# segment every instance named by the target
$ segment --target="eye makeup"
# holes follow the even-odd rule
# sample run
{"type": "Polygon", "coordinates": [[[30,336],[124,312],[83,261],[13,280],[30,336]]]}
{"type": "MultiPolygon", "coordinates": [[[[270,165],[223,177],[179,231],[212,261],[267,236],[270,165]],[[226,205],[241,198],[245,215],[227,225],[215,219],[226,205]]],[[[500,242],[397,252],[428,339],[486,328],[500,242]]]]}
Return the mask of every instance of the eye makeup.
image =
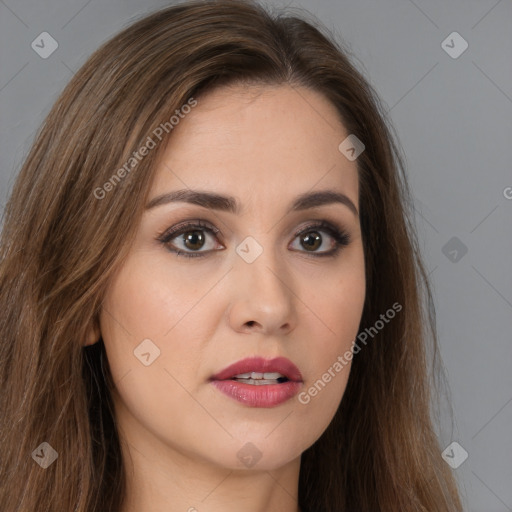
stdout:
{"type": "MultiPolygon", "coordinates": [[[[216,249],[198,251],[177,247],[171,242],[181,235],[192,234],[197,237],[203,233],[207,233],[215,238],[220,232],[220,230],[208,222],[201,219],[196,219],[179,223],[167,229],[162,233],[157,236],[157,241],[163,245],[167,250],[179,256],[188,257],[205,257],[219,250],[225,249],[224,245],[216,249]]],[[[308,223],[295,232],[294,239],[301,236],[303,243],[305,238],[310,240],[311,234],[315,234],[314,241],[320,240],[323,245],[325,240],[321,233],[326,233],[333,241],[331,249],[326,251],[313,251],[292,249],[292,250],[305,253],[314,257],[333,257],[337,255],[342,248],[350,244],[351,240],[347,231],[331,221],[323,220],[316,220],[308,223]]],[[[179,242],[191,241],[182,237],[179,242]]],[[[208,237],[199,236],[206,241],[208,237]]]]}

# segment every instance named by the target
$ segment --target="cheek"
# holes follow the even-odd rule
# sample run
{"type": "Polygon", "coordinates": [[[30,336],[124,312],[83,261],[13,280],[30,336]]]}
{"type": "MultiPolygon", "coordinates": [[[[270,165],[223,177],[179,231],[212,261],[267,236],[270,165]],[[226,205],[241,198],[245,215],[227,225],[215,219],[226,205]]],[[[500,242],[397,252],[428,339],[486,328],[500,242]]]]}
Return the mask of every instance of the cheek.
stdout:
{"type": "Polygon", "coordinates": [[[128,261],[113,281],[110,286],[104,302],[104,308],[109,315],[105,315],[106,324],[116,324],[130,334],[131,340],[149,338],[161,339],[170,334],[194,306],[201,291],[189,280],[185,280],[175,273],[158,272],[158,269],[166,269],[165,262],[155,261],[151,264],[147,263],[142,254],[134,257],[128,261]]]}
{"type": "Polygon", "coordinates": [[[348,272],[338,279],[319,287],[323,293],[314,294],[308,299],[307,304],[311,311],[316,313],[316,320],[312,314],[310,340],[306,343],[310,373],[305,381],[304,390],[297,398],[298,403],[310,416],[316,418],[316,422],[309,422],[309,435],[313,436],[320,435],[334,415],[342,399],[349,377],[352,358],[352,344],[357,335],[365,299],[365,286],[364,267],[352,267],[353,272],[348,272]]]}
{"type": "Polygon", "coordinates": [[[316,342],[312,344],[313,352],[319,355],[318,363],[330,365],[339,354],[345,352],[351,345],[357,334],[364,305],[366,284],[363,265],[358,265],[348,268],[336,278],[329,276],[316,279],[318,292],[307,295],[304,288],[305,305],[318,317],[315,323],[311,322],[317,332],[316,342]]]}
{"type": "Polygon", "coordinates": [[[196,384],[193,377],[197,377],[197,368],[205,350],[205,344],[213,335],[212,331],[217,324],[218,307],[207,294],[212,285],[211,278],[201,275],[192,277],[167,269],[171,266],[159,256],[150,260],[141,252],[132,255],[112,281],[106,294],[100,319],[102,333],[114,380],[122,377],[130,370],[138,374],[142,369],[152,379],[154,373],[146,370],[157,369],[161,372],[166,369],[177,379],[191,388],[196,384]],[[150,352],[146,359],[153,361],[147,368],[138,356],[150,352]]]}
{"type": "Polygon", "coordinates": [[[188,392],[197,386],[197,368],[204,348],[200,340],[209,338],[203,327],[210,321],[203,315],[207,311],[199,300],[206,290],[197,287],[187,278],[155,271],[160,268],[153,259],[151,265],[142,262],[140,257],[129,259],[112,281],[106,294],[100,319],[101,329],[110,368],[116,388],[117,406],[125,422],[133,417],[148,429],[178,437],[186,435],[185,422],[175,422],[175,412],[192,417],[201,415],[201,410],[188,392]],[[149,353],[147,367],[143,362],[145,353],[149,353]]]}

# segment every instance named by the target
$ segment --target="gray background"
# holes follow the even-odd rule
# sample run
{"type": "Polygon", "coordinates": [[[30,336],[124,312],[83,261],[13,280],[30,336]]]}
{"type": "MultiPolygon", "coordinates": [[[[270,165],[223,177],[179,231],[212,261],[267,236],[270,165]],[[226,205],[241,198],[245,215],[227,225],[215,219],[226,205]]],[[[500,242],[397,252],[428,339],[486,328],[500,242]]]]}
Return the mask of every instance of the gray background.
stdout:
{"type": "MultiPolygon", "coordinates": [[[[451,391],[456,424],[452,430],[447,416],[443,416],[442,448],[456,440],[470,455],[455,471],[464,493],[465,510],[477,512],[512,511],[512,376],[511,367],[512,287],[512,1],[508,0],[414,0],[307,0],[290,2],[273,2],[277,6],[304,7],[318,17],[341,40],[348,44],[359,60],[357,65],[377,90],[386,106],[406,157],[409,180],[415,200],[417,227],[434,290],[441,349],[451,391]],[[450,57],[441,44],[455,30],[467,41],[469,48],[457,58],[450,57]]],[[[136,17],[171,3],[163,0],[70,0],[0,0],[1,73],[0,78],[1,140],[0,213],[22,161],[39,126],[63,87],[94,49],[136,17]],[[59,47],[47,60],[40,57],[30,45],[45,30],[58,41],[59,47]]],[[[455,52],[461,47],[458,41],[448,42],[455,52]]],[[[454,459],[460,458],[460,451],[454,450],[454,459]]]]}

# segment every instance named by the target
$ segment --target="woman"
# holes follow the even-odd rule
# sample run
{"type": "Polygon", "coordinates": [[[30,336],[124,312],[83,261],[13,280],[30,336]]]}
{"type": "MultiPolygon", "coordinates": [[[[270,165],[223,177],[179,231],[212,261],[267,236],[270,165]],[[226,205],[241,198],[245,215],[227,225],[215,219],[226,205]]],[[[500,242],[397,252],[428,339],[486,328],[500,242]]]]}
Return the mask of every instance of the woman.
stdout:
{"type": "Polygon", "coordinates": [[[0,249],[0,315],[1,415],[0,502],[7,511],[286,511],[461,511],[454,479],[440,454],[430,411],[429,355],[436,364],[436,342],[431,295],[411,219],[410,200],[401,160],[373,90],[349,61],[345,52],[308,21],[269,13],[252,2],[224,1],[187,3],[161,10],[137,22],[103,45],[79,70],[52,109],[18,177],[6,211],[0,249]]]}

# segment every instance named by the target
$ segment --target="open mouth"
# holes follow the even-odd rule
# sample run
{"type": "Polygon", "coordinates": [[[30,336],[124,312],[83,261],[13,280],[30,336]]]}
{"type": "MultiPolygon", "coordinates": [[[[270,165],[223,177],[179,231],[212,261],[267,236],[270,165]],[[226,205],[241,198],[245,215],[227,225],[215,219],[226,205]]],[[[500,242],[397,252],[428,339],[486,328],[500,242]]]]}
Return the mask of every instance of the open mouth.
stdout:
{"type": "Polygon", "coordinates": [[[288,378],[280,373],[276,372],[269,372],[265,373],[255,372],[251,372],[249,373],[240,374],[235,376],[229,380],[234,380],[242,383],[254,385],[259,385],[278,384],[288,382],[289,380],[288,378]]]}
{"type": "Polygon", "coordinates": [[[280,357],[269,360],[259,357],[252,357],[234,363],[210,378],[210,382],[219,390],[226,395],[243,404],[250,407],[274,407],[289,400],[298,393],[303,384],[302,376],[296,365],[286,358],[280,357]]]}
{"type": "Polygon", "coordinates": [[[254,385],[275,384],[285,383],[289,381],[302,382],[302,376],[297,366],[288,359],[283,357],[279,357],[269,360],[262,357],[251,357],[239,361],[229,366],[211,377],[211,380],[234,380],[254,385]]]}

